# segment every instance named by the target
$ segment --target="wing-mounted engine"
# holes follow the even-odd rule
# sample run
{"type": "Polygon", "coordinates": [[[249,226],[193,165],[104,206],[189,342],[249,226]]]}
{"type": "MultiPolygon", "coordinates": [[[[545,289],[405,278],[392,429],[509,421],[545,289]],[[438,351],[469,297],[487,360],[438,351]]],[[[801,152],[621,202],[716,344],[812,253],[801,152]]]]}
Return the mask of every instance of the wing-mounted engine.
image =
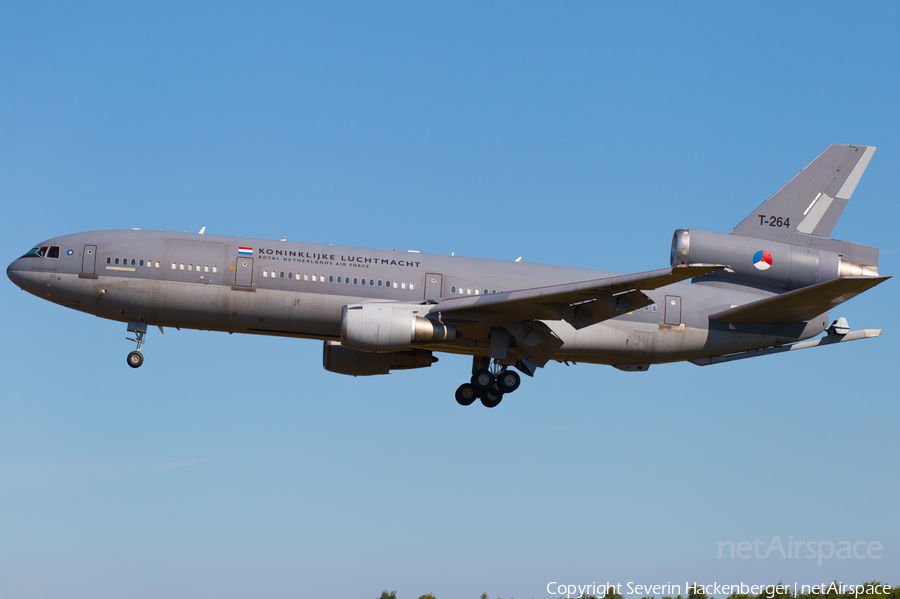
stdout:
{"type": "Polygon", "coordinates": [[[704,277],[704,281],[719,280],[753,284],[776,290],[793,290],[849,276],[877,277],[877,249],[825,238],[807,237],[806,246],[694,229],[680,229],[674,232],[671,253],[672,266],[695,263],[711,263],[728,265],[730,271],[714,273],[704,277]],[[860,263],[848,259],[847,255],[867,261],[860,263]]]}
{"type": "Polygon", "coordinates": [[[437,360],[430,351],[415,349],[405,351],[381,353],[367,352],[348,348],[335,341],[325,341],[323,351],[323,366],[328,371],[351,376],[363,376],[387,374],[392,370],[402,370],[429,367],[437,360]]]}
{"type": "Polygon", "coordinates": [[[367,352],[394,352],[410,349],[413,344],[422,343],[439,343],[452,341],[458,337],[455,327],[419,315],[419,311],[425,311],[423,306],[400,305],[385,303],[364,304],[344,306],[342,314],[341,343],[344,347],[367,352]]]}

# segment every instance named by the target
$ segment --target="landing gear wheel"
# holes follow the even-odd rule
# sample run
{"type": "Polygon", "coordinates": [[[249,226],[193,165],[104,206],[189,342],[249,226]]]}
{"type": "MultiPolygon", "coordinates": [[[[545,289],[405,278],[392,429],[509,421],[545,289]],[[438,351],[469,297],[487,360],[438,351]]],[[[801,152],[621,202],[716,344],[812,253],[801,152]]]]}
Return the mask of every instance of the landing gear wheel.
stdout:
{"type": "Polygon", "coordinates": [[[498,393],[493,390],[484,392],[481,398],[481,402],[484,407],[489,408],[493,408],[497,406],[502,401],[503,395],[502,393],[498,393]]]}
{"type": "Polygon", "coordinates": [[[455,396],[457,401],[460,405],[467,406],[471,405],[478,397],[478,395],[474,387],[470,384],[467,383],[460,386],[457,390],[455,396]]]}
{"type": "Polygon", "coordinates": [[[488,369],[482,369],[477,371],[472,375],[471,382],[472,386],[476,388],[477,390],[482,391],[489,389],[494,382],[494,376],[488,369]]]}
{"type": "Polygon", "coordinates": [[[519,386],[521,382],[521,378],[516,372],[509,370],[505,370],[498,375],[497,382],[498,386],[503,393],[510,393],[516,390],[519,386]]]}
{"type": "Polygon", "coordinates": [[[128,354],[127,358],[127,362],[130,367],[135,368],[139,368],[143,363],[144,359],[142,354],[138,351],[133,351],[128,354]]]}

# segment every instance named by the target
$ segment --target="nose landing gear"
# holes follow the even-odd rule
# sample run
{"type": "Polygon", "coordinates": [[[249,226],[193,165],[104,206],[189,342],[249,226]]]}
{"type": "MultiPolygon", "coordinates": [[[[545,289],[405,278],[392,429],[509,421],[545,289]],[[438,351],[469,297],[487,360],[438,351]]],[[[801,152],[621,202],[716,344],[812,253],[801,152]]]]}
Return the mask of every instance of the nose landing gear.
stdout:
{"type": "Polygon", "coordinates": [[[127,325],[127,331],[135,334],[135,338],[127,337],[127,340],[135,342],[137,346],[136,350],[129,353],[127,357],[127,362],[130,367],[135,368],[139,368],[143,363],[144,359],[141,351],[144,341],[144,336],[147,331],[147,324],[139,322],[129,322],[127,325]]]}
{"type": "Polygon", "coordinates": [[[504,394],[513,392],[519,387],[521,380],[519,374],[509,369],[496,358],[488,367],[488,359],[483,357],[475,357],[473,361],[473,374],[470,382],[462,385],[456,390],[456,399],[459,404],[465,406],[471,405],[476,399],[480,399],[483,406],[490,408],[496,407],[502,400],[504,394]]]}

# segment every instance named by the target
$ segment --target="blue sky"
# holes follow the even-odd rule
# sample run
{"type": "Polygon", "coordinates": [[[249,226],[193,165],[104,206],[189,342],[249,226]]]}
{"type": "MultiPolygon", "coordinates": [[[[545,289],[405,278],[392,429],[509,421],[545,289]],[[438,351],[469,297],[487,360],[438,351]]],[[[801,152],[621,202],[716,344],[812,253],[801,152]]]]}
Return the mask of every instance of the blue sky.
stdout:
{"type": "MultiPolygon", "coordinates": [[[[376,597],[386,587],[405,599],[432,591],[439,599],[490,596],[548,597],[547,583],[817,582],[880,579],[900,585],[900,542],[896,368],[898,320],[892,280],[839,308],[854,328],[885,328],[879,340],[700,369],[689,364],[655,366],[646,373],[623,373],[608,367],[550,365],[494,410],[458,407],[451,395],[470,370],[469,360],[448,356],[429,369],[356,380],[323,371],[319,342],[171,330],[150,333],[141,370],[127,368],[124,326],[36,300],[8,282],[0,286],[0,377],[0,595],[11,597],[376,597]],[[718,559],[718,543],[779,539],[880,542],[881,559],[718,559]]],[[[0,245],[8,263],[42,239],[75,231],[134,227],[296,240],[541,262],[629,272],[666,267],[672,231],[683,226],[727,232],[832,142],[879,146],[833,236],[882,248],[881,273],[900,272],[894,177],[900,165],[896,3],[713,3],[620,5],[583,3],[135,4],[6,3],[0,6],[0,245]]]]}

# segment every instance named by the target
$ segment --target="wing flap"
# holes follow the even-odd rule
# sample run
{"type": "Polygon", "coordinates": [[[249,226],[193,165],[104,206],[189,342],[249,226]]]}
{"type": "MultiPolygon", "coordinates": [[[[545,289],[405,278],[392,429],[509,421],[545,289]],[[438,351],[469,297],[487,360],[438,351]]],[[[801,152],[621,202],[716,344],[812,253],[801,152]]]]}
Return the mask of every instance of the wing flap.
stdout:
{"type": "Polygon", "coordinates": [[[710,320],[721,323],[742,324],[774,324],[806,321],[826,312],[861,293],[885,281],[891,277],[844,277],[771,297],[711,315],[710,320]]]}

